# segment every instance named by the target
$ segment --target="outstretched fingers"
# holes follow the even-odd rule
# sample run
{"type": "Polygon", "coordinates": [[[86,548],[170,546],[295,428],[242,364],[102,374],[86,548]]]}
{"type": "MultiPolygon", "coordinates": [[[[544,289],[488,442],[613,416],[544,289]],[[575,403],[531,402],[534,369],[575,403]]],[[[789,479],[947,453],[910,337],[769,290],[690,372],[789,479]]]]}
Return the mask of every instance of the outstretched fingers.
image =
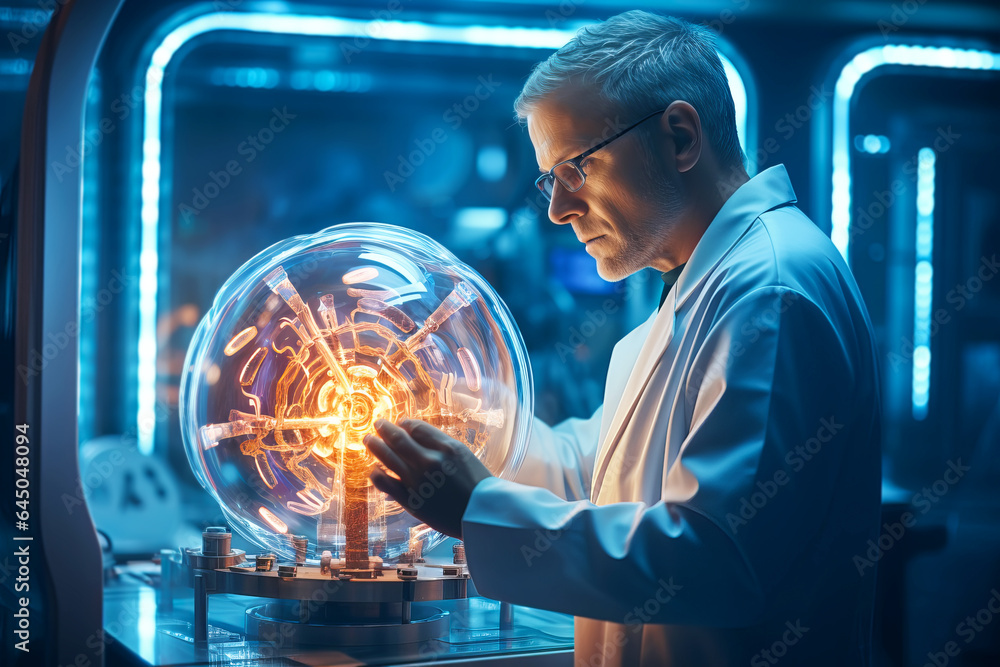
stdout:
{"type": "Polygon", "coordinates": [[[426,462],[426,449],[419,444],[413,439],[408,431],[397,425],[385,420],[380,419],[375,422],[376,431],[383,442],[410,468],[421,468],[426,462]]]}
{"type": "Polygon", "coordinates": [[[443,452],[448,452],[453,450],[455,441],[452,437],[435,427],[423,421],[414,419],[407,419],[402,421],[400,425],[412,438],[418,444],[430,449],[443,452]]]}
{"type": "Polygon", "coordinates": [[[395,479],[380,469],[377,468],[371,473],[370,478],[374,486],[380,491],[386,494],[393,500],[402,504],[406,498],[406,486],[399,480],[395,479]]]}
{"type": "Polygon", "coordinates": [[[370,452],[390,471],[400,479],[408,478],[409,476],[411,467],[400,458],[396,453],[386,442],[376,435],[370,434],[364,437],[363,442],[370,452]]]}

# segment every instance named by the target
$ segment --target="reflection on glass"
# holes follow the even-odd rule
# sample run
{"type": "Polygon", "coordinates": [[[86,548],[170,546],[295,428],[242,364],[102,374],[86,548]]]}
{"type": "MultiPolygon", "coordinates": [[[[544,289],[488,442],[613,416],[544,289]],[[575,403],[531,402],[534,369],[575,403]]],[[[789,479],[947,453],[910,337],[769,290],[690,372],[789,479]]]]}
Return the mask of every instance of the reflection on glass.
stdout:
{"type": "MultiPolygon", "coordinates": [[[[234,528],[252,541],[289,558],[293,554],[290,535],[309,536],[311,549],[328,549],[349,568],[368,568],[370,555],[389,559],[430,548],[443,537],[420,526],[401,507],[371,486],[368,476],[377,463],[362,443],[378,419],[422,418],[465,444],[496,474],[509,477],[517,471],[527,439],[532,407],[531,379],[523,341],[503,302],[480,276],[427,236],[387,225],[368,223],[335,226],[321,232],[280,242],[251,259],[227,281],[196,332],[188,352],[182,384],[182,428],[187,454],[199,481],[219,502],[234,528]]],[[[435,479],[417,487],[424,497],[435,490],[435,479]]]]}

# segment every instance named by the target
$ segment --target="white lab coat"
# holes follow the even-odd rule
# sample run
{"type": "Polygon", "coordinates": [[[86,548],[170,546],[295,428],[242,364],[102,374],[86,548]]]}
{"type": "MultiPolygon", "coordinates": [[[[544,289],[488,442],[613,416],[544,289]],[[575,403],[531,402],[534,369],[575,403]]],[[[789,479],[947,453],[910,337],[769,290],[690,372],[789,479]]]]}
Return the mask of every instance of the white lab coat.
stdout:
{"type": "Polygon", "coordinates": [[[799,210],[784,166],[778,165],[760,173],[733,193],[704,234],[662,307],[614,348],[602,407],[588,420],[571,419],[552,429],[536,420],[525,463],[515,482],[492,477],[477,484],[462,521],[468,565],[479,592],[489,597],[576,615],[576,665],[713,666],[720,665],[869,665],[875,568],[857,566],[878,534],[880,502],[880,402],[874,336],[858,287],[832,242],[799,210]]]}

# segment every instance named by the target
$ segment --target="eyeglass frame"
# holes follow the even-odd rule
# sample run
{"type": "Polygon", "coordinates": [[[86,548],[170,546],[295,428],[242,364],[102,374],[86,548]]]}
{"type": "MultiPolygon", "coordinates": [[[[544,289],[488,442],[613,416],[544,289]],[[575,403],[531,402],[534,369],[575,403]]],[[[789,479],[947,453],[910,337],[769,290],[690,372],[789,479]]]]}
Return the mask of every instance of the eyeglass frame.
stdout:
{"type": "Polygon", "coordinates": [[[632,125],[575,157],[559,162],[536,179],[535,184],[536,188],[551,202],[551,194],[547,193],[542,184],[544,179],[550,178],[559,183],[570,192],[577,192],[585,185],[587,176],[582,167],[582,161],[599,150],[605,147],[642,123],[657,115],[661,115],[666,111],[665,107],[646,116],[632,125]],[[582,176],[582,181],[579,187],[571,188],[554,173],[555,169],[570,162],[582,176]]]}

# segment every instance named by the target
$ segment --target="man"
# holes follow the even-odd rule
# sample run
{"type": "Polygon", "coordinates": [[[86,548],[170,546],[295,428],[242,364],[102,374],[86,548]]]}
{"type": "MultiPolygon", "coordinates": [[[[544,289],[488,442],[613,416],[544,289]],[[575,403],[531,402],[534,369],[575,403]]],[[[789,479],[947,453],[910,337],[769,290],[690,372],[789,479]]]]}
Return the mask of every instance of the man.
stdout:
{"type": "Polygon", "coordinates": [[[603,406],[590,420],[570,420],[552,429],[537,422],[518,483],[494,478],[466,448],[424,422],[380,423],[366,444],[399,479],[376,470],[374,484],[402,503],[427,474],[443,470],[448,482],[414,514],[436,529],[464,539],[470,570],[481,594],[511,602],[575,614],[577,665],[772,665],[868,665],[875,573],[856,569],[853,558],[877,538],[880,496],[880,401],[872,330],[857,286],[833,244],[799,209],[784,166],[775,166],[749,179],[743,167],[729,88],[709,32],[680,20],[631,11],[584,31],[534,70],[516,104],[525,121],[543,174],[537,186],[551,197],[549,215],[554,224],[569,224],[607,280],[619,280],[648,266],[665,273],[662,307],[615,346],[603,406]],[[606,138],[609,120],[621,116],[628,127],[606,138]]]}

